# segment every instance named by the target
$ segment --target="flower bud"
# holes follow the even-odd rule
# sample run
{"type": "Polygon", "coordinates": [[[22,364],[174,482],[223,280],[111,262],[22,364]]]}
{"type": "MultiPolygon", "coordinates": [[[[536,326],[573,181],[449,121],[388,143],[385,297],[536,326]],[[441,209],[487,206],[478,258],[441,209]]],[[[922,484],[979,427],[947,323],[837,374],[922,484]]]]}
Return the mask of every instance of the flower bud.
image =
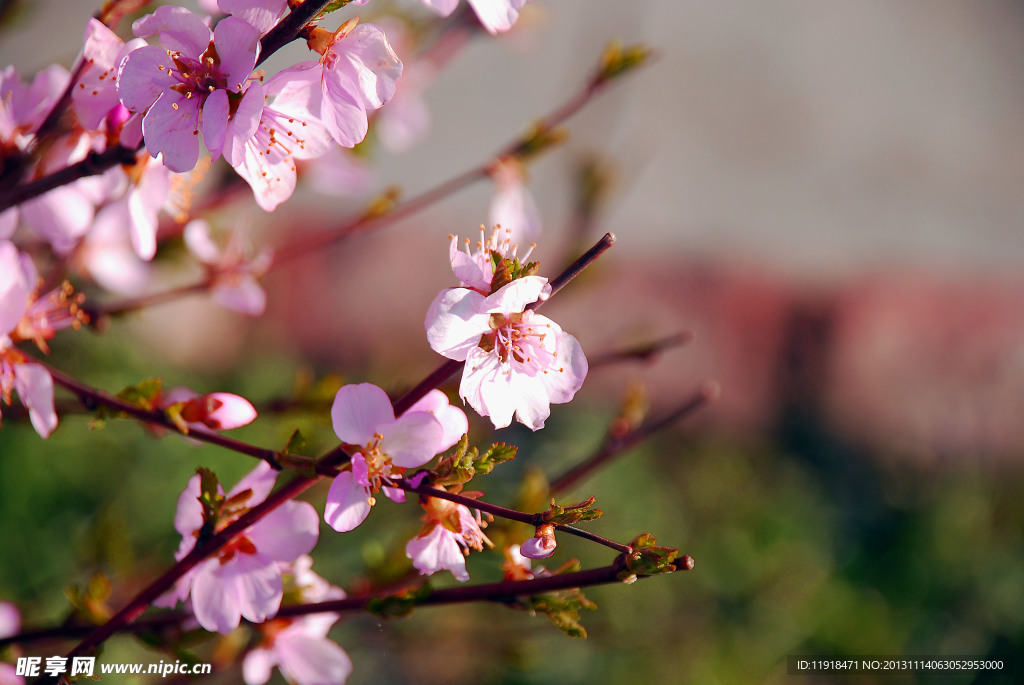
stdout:
{"type": "Polygon", "coordinates": [[[554,534],[554,527],[549,524],[544,524],[536,528],[535,535],[520,546],[520,554],[524,557],[532,559],[541,559],[549,557],[553,554],[557,544],[554,534]]]}

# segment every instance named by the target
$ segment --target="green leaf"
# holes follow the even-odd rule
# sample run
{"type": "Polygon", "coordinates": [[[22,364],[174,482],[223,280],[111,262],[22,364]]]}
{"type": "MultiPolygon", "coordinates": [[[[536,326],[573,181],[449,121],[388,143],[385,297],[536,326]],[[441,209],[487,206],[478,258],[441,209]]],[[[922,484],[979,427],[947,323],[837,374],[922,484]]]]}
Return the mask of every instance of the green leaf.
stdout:
{"type": "Polygon", "coordinates": [[[496,465],[514,459],[517,453],[518,447],[514,445],[509,445],[503,442],[498,442],[493,444],[482,454],[475,459],[473,465],[477,473],[486,475],[491,472],[496,465]]]}
{"type": "Polygon", "coordinates": [[[568,636],[583,639],[587,638],[587,632],[579,622],[581,609],[593,610],[597,608],[596,604],[585,597],[578,587],[554,593],[532,596],[526,599],[527,607],[534,612],[543,614],[558,628],[568,636]]]}
{"type": "Polygon", "coordinates": [[[162,391],[162,379],[158,377],[144,380],[135,385],[129,386],[117,393],[118,398],[135,406],[147,410],[154,410],[162,391]]]}
{"type": "Polygon", "coordinates": [[[606,48],[600,60],[600,65],[596,81],[602,83],[620,77],[633,70],[645,64],[651,56],[652,51],[642,44],[623,46],[620,41],[613,41],[606,48]]]}
{"type": "Polygon", "coordinates": [[[554,524],[570,525],[579,522],[591,521],[603,516],[603,511],[592,507],[596,498],[592,496],[586,500],[575,505],[561,506],[556,504],[553,497],[550,502],[550,509],[542,515],[545,521],[554,524]]]}
{"type": "Polygon", "coordinates": [[[679,553],[677,549],[656,545],[657,538],[648,532],[636,537],[631,543],[632,552],[624,555],[626,570],[619,574],[620,580],[627,580],[632,576],[653,575],[677,571],[677,567],[673,564],[679,553]]]}

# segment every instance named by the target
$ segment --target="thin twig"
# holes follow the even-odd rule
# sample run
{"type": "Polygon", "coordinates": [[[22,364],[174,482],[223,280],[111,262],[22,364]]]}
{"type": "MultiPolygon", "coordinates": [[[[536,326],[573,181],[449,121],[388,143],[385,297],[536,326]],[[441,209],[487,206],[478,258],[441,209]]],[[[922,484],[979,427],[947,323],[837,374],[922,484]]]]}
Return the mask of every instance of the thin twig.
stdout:
{"type": "Polygon", "coordinates": [[[594,472],[635,445],[645,440],[655,433],[692,414],[717,399],[720,394],[720,388],[716,382],[707,382],[680,405],[664,416],[648,423],[622,436],[609,436],[598,451],[553,480],[549,486],[552,493],[565,491],[587,478],[594,472]]]}

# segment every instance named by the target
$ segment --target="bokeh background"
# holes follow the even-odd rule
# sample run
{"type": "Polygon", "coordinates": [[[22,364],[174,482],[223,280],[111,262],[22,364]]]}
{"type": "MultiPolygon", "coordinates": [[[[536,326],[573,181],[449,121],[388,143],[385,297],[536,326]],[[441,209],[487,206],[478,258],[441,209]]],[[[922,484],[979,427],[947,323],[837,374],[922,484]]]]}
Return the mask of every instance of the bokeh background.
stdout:
{"type": "MultiPolygon", "coordinates": [[[[529,184],[546,219],[538,255],[548,275],[607,229],[618,234],[619,244],[546,310],[594,354],[689,329],[697,338],[649,363],[625,363],[593,372],[574,404],[556,408],[544,432],[507,429],[495,438],[520,444],[520,457],[477,485],[496,502],[512,503],[531,468],[553,477],[597,448],[623,397],[642,395],[657,418],[709,378],[721,383],[722,398],[698,416],[652,439],[570,493],[595,496],[607,515],[591,529],[621,541],[647,530],[696,558],[693,572],[585,592],[600,608],[583,616],[589,640],[569,640],[545,621],[494,605],[422,610],[401,621],[353,615],[335,630],[356,665],[351,682],[439,683],[786,682],[786,655],[944,654],[1015,658],[1024,652],[1024,303],[1024,85],[1024,7],[1018,2],[767,2],[534,0],[511,35],[475,39],[457,52],[426,95],[432,114],[432,137],[405,154],[374,151],[375,175],[360,193],[301,193],[268,218],[242,199],[219,219],[246,213],[272,244],[360,212],[369,196],[393,185],[411,196],[480,162],[579,88],[609,38],[655,47],[656,62],[603,95],[570,123],[568,144],[529,165],[529,184]],[[602,190],[593,205],[580,200],[587,179],[602,190]]],[[[436,291],[448,285],[447,234],[470,234],[486,217],[492,186],[483,182],[405,221],[295,262],[267,277],[270,311],[262,320],[243,319],[196,297],[115,321],[108,331],[58,337],[51,361],[93,384],[113,391],[151,375],[206,391],[231,390],[261,402],[292,396],[327,376],[400,390],[418,380],[438,362],[422,337],[422,316],[436,291]]],[[[17,600],[28,624],[57,623],[70,611],[64,590],[102,571],[114,583],[113,607],[169,563],[177,544],[171,523],[177,492],[200,463],[231,484],[252,465],[237,455],[154,435],[123,420],[91,432],[87,416],[68,415],[46,443],[8,408],[0,438],[0,598],[17,600]]],[[[94,1],[51,0],[11,5],[0,38],[0,60],[27,75],[55,60],[71,64],[94,1]]],[[[400,547],[417,526],[414,513],[395,507],[345,537],[324,529],[315,568],[350,590],[400,573],[400,547]]],[[[278,446],[300,427],[314,455],[331,443],[327,404],[280,414],[236,432],[241,439],[278,446]]],[[[134,640],[110,642],[105,660],[155,662],[134,640]]],[[[556,558],[607,564],[603,551],[565,539],[556,558]]],[[[898,682],[1017,682],[1012,674],[906,677],[898,682]]],[[[494,554],[469,559],[475,582],[499,575],[494,554]]]]}

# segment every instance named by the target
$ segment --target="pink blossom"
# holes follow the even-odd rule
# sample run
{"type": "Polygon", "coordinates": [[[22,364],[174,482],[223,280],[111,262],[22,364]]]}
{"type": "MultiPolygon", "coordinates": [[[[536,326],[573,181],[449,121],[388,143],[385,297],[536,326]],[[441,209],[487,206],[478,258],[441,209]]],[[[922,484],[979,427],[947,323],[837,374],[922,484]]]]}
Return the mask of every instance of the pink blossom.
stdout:
{"type": "Polygon", "coordinates": [[[262,35],[267,33],[287,11],[288,5],[287,0],[217,0],[217,2],[208,2],[223,12],[240,18],[256,28],[262,35]]]}
{"type": "Polygon", "coordinates": [[[163,394],[158,403],[162,409],[181,403],[180,416],[191,429],[223,431],[247,425],[257,418],[257,411],[249,401],[242,397],[231,393],[217,392],[202,395],[186,387],[175,387],[163,394]]]}
{"type": "Polygon", "coordinates": [[[530,559],[543,559],[551,556],[556,548],[557,542],[554,533],[554,528],[549,523],[536,527],[535,535],[520,546],[520,552],[523,557],[530,559]]]}
{"type": "Polygon", "coordinates": [[[379,109],[394,96],[397,81],[402,73],[402,64],[380,28],[371,24],[354,25],[354,21],[349,21],[333,33],[315,28],[309,42],[310,47],[322,55],[319,61],[302,62],[278,74],[296,83],[307,83],[309,98],[306,106],[311,115],[320,120],[337,143],[345,147],[353,147],[364,139],[368,128],[367,111],[379,109]]]}
{"type": "MultiPolygon", "coordinates": [[[[283,596],[282,575],[279,562],[293,562],[315,547],[319,532],[318,515],[310,503],[290,501],[283,504],[234,539],[179,580],[174,589],[156,602],[161,606],[172,606],[190,595],[193,611],[200,625],[210,631],[226,633],[236,628],[242,617],[254,622],[261,622],[277,613],[283,596]]],[[[220,530],[267,497],[276,481],[276,473],[266,462],[262,462],[228,493],[227,500],[235,503],[230,512],[217,521],[216,530],[220,530]]],[[[180,561],[194,548],[204,523],[203,508],[198,499],[201,493],[200,476],[196,473],[178,498],[175,528],[183,537],[175,558],[180,561]]]]}
{"type": "MultiPolygon", "coordinates": [[[[277,666],[288,681],[300,685],[327,685],[344,683],[352,669],[351,661],[343,649],[326,637],[329,629],[338,618],[337,613],[326,612],[292,619],[278,618],[261,625],[262,642],[247,653],[243,662],[243,678],[248,685],[261,685],[269,680],[273,667],[277,666]]],[[[311,570],[312,559],[304,555],[292,564],[282,565],[282,572],[291,582],[285,591],[302,602],[315,602],[345,598],[345,593],[311,570]]]]}
{"type": "Polygon", "coordinates": [[[508,427],[514,415],[522,423],[533,430],[541,429],[550,413],[550,404],[569,402],[581,386],[588,370],[587,360],[577,340],[563,330],[553,321],[526,308],[530,304],[545,297],[551,291],[546,279],[538,276],[528,276],[514,280],[488,296],[470,288],[455,288],[442,291],[431,305],[426,318],[427,339],[432,349],[449,358],[465,362],[459,393],[481,416],[489,416],[496,428],[508,427]]]}
{"type": "Polygon", "coordinates": [[[133,245],[132,219],[128,203],[122,201],[108,204],[97,212],[93,225],[71,256],[76,268],[85,272],[105,289],[125,294],[136,295],[143,291],[151,276],[150,266],[139,257],[133,245]]]}
{"type": "Polygon", "coordinates": [[[430,496],[423,506],[426,512],[423,518],[425,524],[419,533],[408,542],[405,549],[406,556],[413,560],[413,565],[421,574],[430,575],[441,570],[449,570],[457,580],[464,582],[470,578],[465,566],[465,557],[470,549],[482,550],[484,545],[494,546],[482,531],[486,524],[481,520],[479,512],[474,516],[466,506],[430,496]]]}
{"type": "Polygon", "coordinates": [[[492,252],[497,254],[498,258],[519,259],[523,264],[527,261],[535,246],[531,244],[522,257],[518,257],[518,244],[512,242],[512,229],[496,225],[489,235],[486,235],[485,227],[480,225],[480,238],[472,248],[470,238],[465,239],[461,250],[457,236],[450,236],[449,256],[453,272],[464,287],[475,290],[484,295],[489,295],[492,291],[493,269],[492,252]]]}
{"type": "Polygon", "coordinates": [[[490,209],[490,224],[500,226],[508,231],[507,240],[521,244],[534,241],[539,237],[541,230],[541,216],[531,194],[524,184],[524,172],[520,163],[513,158],[505,158],[492,165],[490,172],[496,187],[490,209]]]}
{"type": "MultiPolygon", "coordinates": [[[[138,37],[159,36],[164,48],[149,45],[130,52],[121,63],[118,78],[118,94],[125,107],[134,112],[145,112],[142,127],[147,149],[153,157],[162,152],[164,163],[174,171],[183,172],[194,168],[199,156],[199,131],[202,127],[204,143],[215,160],[230,142],[228,122],[232,117],[228,93],[237,94],[246,91],[259,51],[259,31],[241,18],[227,17],[221,20],[212,32],[198,16],[181,7],[161,6],[152,14],[142,17],[133,24],[133,30],[138,37]]],[[[243,140],[251,136],[257,122],[251,120],[249,129],[230,131],[243,140]]]]}
{"type": "MultiPolygon", "coordinates": [[[[518,19],[519,11],[529,0],[468,0],[479,20],[486,30],[492,34],[509,30],[518,19]]],[[[422,0],[426,5],[442,16],[449,16],[458,5],[458,0],[422,0]]]]}
{"type": "Polygon", "coordinates": [[[31,422],[39,435],[46,439],[57,425],[57,416],[54,409],[53,382],[49,373],[42,365],[30,362],[28,357],[13,344],[18,340],[34,339],[42,349],[46,349],[45,340],[52,338],[56,330],[73,325],[73,321],[81,322],[81,318],[68,318],[71,304],[77,305],[77,301],[68,303],[68,290],[62,288],[38,298],[35,289],[38,278],[34,265],[8,241],[0,241],[0,400],[8,405],[12,403],[12,394],[16,390],[23,405],[28,409],[31,422]]]}
{"type": "Polygon", "coordinates": [[[375,501],[373,494],[381,489],[394,501],[404,501],[404,492],[388,486],[390,479],[401,475],[406,469],[421,466],[455,443],[445,442],[452,437],[436,416],[428,411],[409,411],[396,419],[389,399],[383,390],[370,383],[343,386],[337,394],[331,413],[334,430],[341,441],[355,449],[351,463],[353,469],[341,473],[335,479],[328,494],[324,518],[331,527],[340,532],[352,530],[365,519],[375,501]]]}
{"type": "MultiPolygon", "coordinates": [[[[0,70],[0,149],[8,157],[28,156],[35,141],[35,132],[67,85],[69,74],[63,67],[55,65],[40,71],[29,85],[24,84],[13,66],[0,70]]],[[[96,183],[91,179],[83,179],[53,190],[0,213],[0,239],[10,238],[20,219],[46,240],[61,254],[66,254],[90,227],[95,206],[88,190],[96,183]]],[[[72,141],[65,137],[48,147],[45,157],[31,171],[31,177],[37,177],[83,159],[93,146],[92,137],[83,135],[72,141]]]]}
{"type": "Polygon", "coordinates": [[[82,56],[86,66],[72,92],[73,107],[80,123],[87,129],[98,129],[113,109],[121,106],[117,91],[116,79],[118,67],[128,53],[146,45],[145,41],[137,38],[126,43],[101,22],[91,17],[86,27],[84,48],[82,56]]]}
{"type": "Polygon", "coordinates": [[[286,70],[278,74],[265,84],[254,83],[243,98],[234,117],[236,123],[228,127],[228,136],[233,142],[224,149],[225,158],[249,184],[260,207],[269,212],[292,195],[296,184],[296,159],[308,159],[322,155],[330,148],[331,140],[326,128],[311,114],[308,104],[315,94],[311,83],[294,79],[286,70]],[[244,128],[249,133],[239,136],[237,130],[244,128]]]}
{"type": "Polygon", "coordinates": [[[211,279],[211,295],[216,302],[227,309],[251,316],[259,316],[264,312],[266,305],[266,294],[258,280],[265,273],[271,264],[272,256],[270,250],[262,250],[252,256],[242,224],[235,226],[222,249],[213,240],[209,224],[203,220],[195,220],[186,225],[184,235],[185,243],[189,250],[207,269],[211,279]]]}

